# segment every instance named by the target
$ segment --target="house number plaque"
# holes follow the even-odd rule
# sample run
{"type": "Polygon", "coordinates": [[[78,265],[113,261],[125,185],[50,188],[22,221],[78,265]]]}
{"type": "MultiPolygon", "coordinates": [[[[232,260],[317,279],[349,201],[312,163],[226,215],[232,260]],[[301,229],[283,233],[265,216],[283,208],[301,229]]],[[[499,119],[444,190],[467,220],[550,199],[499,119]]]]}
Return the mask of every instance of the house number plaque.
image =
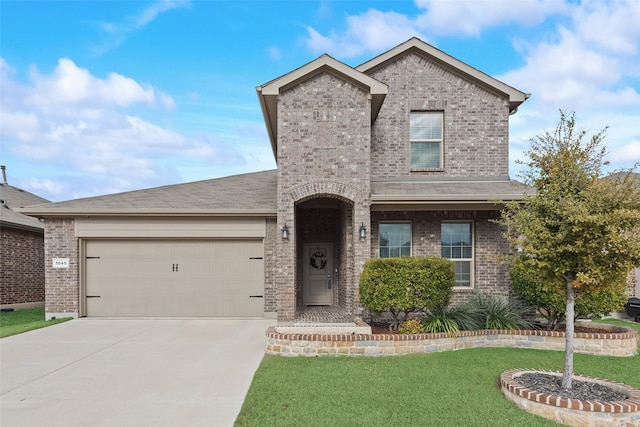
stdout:
{"type": "Polygon", "coordinates": [[[69,268],[69,258],[53,258],[52,261],[52,267],[55,268],[69,268]]]}

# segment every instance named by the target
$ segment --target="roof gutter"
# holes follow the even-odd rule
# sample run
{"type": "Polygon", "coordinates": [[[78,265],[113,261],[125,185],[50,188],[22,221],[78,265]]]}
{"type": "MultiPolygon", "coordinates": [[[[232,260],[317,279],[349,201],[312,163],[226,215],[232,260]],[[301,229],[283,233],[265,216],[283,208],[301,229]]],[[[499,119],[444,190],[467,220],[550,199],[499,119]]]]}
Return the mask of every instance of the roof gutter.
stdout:
{"type": "Polygon", "coordinates": [[[245,217],[254,217],[277,216],[277,209],[238,209],[234,210],[226,209],[165,209],[161,208],[147,209],[112,209],[108,210],[102,209],[46,209],[22,208],[15,211],[31,216],[41,218],[82,217],[142,217],[147,216],[170,217],[236,217],[240,216],[245,217]]]}

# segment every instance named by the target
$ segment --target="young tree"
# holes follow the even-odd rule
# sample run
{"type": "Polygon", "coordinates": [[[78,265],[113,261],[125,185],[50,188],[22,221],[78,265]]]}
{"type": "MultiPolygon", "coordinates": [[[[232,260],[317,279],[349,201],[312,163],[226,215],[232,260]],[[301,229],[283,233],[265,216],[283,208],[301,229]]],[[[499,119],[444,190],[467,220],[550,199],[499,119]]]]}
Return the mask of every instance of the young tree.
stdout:
{"type": "Polygon", "coordinates": [[[575,304],[576,288],[586,292],[620,285],[634,266],[640,265],[640,187],[633,182],[631,171],[603,176],[602,170],[605,149],[601,146],[606,129],[588,137],[587,131],[576,129],[575,113],[568,115],[561,111],[559,123],[553,132],[545,132],[531,140],[531,147],[527,153],[528,161],[520,162],[529,168],[520,176],[536,190],[536,195],[526,198],[523,204],[511,203],[503,210],[500,222],[507,228],[506,237],[529,261],[544,284],[562,283],[566,289],[566,344],[562,387],[568,390],[572,388],[575,304]]]}

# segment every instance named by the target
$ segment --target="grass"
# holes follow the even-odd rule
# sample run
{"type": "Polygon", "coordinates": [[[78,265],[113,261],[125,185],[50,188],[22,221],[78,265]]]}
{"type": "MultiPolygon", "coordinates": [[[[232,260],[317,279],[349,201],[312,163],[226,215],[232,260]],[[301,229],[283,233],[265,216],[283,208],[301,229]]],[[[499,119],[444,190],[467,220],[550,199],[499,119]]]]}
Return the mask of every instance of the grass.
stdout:
{"type": "Polygon", "coordinates": [[[31,309],[22,309],[9,312],[0,312],[0,338],[18,334],[64,322],[72,318],[65,318],[46,321],[45,316],[44,308],[33,308],[31,309]]]}
{"type": "MultiPolygon", "coordinates": [[[[462,425],[467,426],[553,426],[557,424],[519,409],[504,398],[497,386],[497,379],[503,371],[514,368],[533,368],[562,371],[564,352],[506,348],[478,348],[460,351],[387,357],[344,357],[290,358],[279,356],[265,356],[255,376],[235,426],[375,426],[379,425],[438,426],[462,425]]],[[[574,369],[577,374],[609,378],[640,389],[640,355],[624,358],[575,354],[574,369]]],[[[607,319],[605,323],[620,324],[633,327],[640,332],[640,324],[607,319]]]]}

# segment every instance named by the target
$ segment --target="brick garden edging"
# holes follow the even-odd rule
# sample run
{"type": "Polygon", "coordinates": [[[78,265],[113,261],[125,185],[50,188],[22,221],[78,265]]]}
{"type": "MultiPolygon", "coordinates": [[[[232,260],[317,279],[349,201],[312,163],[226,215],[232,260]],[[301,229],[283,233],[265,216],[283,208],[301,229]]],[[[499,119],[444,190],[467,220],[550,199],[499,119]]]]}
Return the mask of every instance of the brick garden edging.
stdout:
{"type": "Polygon", "coordinates": [[[507,399],[526,411],[566,425],[580,427],[603,426],[640,426],[640,390],[615,381],[578,375],[573,376],[574,380],[597,383],[611,388],[627,396],[626,400],[614,401],[586,400],[570,399],[535,391],[521,385],[517,382],[516,377],[526,373],[537,372],[552,375],[561,376],[563,372],[555,372],[539,370],[532,370],[514,369],[502,373],[500,377],[501,390],[507,399]]]}
{"type": "MultiPolygon", "coordinates": [[[[290,356],[315,356],[329,354],[372,356],[400,355],[414,353],[427,353],[483,347],[505,347],[526,348],[563,351],[565,344],[565,333],[540,330],[493,330],[461,331],[455,337],[443,333],[406,335],[394,334],[342,334],[332,335],[328,334],[278,333],[275,327],[269,327],[266,333],[267,339],[266,354],[290,356]]],[[[593,325],[611,332],[603,333],[575,333],[574,351],[585,354],[615,356],[632,356],[638,351],[638,333],[633,329],[603,324],[596,324],[589,322],[576,322],[576,326],[581,325],[593,325]]]]}

